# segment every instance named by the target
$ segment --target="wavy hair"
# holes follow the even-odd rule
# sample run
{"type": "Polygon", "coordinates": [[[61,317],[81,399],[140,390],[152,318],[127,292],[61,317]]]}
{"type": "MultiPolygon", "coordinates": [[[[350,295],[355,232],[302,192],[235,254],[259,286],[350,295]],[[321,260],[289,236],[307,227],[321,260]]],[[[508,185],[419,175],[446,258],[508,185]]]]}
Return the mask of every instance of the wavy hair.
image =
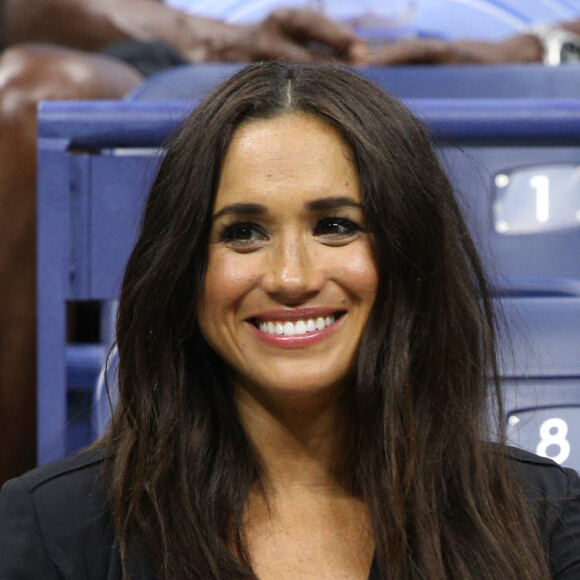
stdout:
{"type": "Polygon", "coordinates": [[[494,315],[484,272],[451,186],[435,154],[427,131],[405,106],[354,72],[328,65],[294,66],[275,63],[251,65],[217,88],[195,110],[171,141],[148,199],[141,232],[124,277],[117,325],[120,401],[104,444],[110,445],[110,502],[126,568],[133,543],[144,544],[161,579],[255,579],[245,542],[243,512],[250,490],[260,483],[260,470],[235,409],[223,362],[202,339],[197,318],[197,304],[204,279],[211,214],[223,160],[233,133],[244,122],[297,112],[318,117],[337,129],[349,146],[360,177],[366,223],[373,235],[379,282],[376,299],[361,341],[353,399],[348,455],[355,491],[370,508],[378,565],[390,577],[400,580],[493,579],[541,580],[550,577],[534,519],[520,489],[507,470],[503,448],[489,444],[489,417],[496,413],[502,425],[494,315]]]}

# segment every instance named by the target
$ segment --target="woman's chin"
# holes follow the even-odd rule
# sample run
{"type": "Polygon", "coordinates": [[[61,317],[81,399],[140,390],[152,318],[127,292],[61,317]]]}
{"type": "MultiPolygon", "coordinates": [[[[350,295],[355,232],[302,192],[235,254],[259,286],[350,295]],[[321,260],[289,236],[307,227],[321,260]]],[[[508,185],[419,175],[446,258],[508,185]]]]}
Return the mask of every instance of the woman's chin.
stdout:
{"type": "Polygon", "coordinates": [[[242,382],[237,384],[238,397],[253,399],[267,406],[280,404],[290,410],[309,406],[331,405],[336,403],[350,382],[344,380],[344,376],[337,378],[321,377],[319,372],[310,374],[297,369],[294,374],[280,377],[276,380],[269,380],[258,383],[252,383],[242,382]]]}

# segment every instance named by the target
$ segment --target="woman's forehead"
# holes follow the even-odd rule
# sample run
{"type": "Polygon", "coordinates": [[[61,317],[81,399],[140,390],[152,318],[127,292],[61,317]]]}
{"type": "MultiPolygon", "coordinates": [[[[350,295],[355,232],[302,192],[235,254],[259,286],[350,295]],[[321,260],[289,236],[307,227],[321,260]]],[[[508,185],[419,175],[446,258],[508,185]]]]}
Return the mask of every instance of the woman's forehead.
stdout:
{"type": "Polygon", "coordinates": [[[256,120],[241,126],[234,134],[224,160],[215,202],[214,211],[218,213],[225,204],[237,203],[288,204],[291,200],[305,204],[315,197],[352,197],[356,202],[361,202],[360,182],[357,170],[351,159],[350,152],[339,132],[326,122],[312,115],[287,114],[270,119],[256,120]]]}

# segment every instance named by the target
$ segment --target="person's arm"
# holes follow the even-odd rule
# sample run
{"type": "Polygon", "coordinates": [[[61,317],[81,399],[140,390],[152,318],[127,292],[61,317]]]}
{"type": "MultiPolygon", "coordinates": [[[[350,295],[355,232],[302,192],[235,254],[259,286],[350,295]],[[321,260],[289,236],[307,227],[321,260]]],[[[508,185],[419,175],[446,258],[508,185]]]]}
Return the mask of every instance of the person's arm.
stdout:
{"type": "MultiPolygon", "coordinates": [[[[491,64],[537,62],[542,62],[542,47],[538,39],[532,35],[524,33],[510,37],[502,41],[492,42],[464,40],[446,41],[425,38],[411,39],[383,46],[376,50],[373,54],[369,55],[368,64],[379,65],[420,64],[491,64]]],[[[580,19],[562,24],[559,26],[580,35],[580,19]]]]}
{"type": "Polygon", "coordinates": [[[191,62],[222,61],[245,61],[279,59],[304,62],[329,58],[328,53],[345,61],[354,61],[365,51],[364,46],[353,33],[319,13],[305,9],[290,9],[274,11],[266,20],[254,25],[237,26],[206,18],[192,16],[171,8],[156,0],[6,0],[4,32],[5,45],[27,42],[48,42],[88,51],[95,51],[110,43],[126,40],[161,40],[173,45],[191,62]],[[316,50],[317,45],[324,45],[328,50],[316,50]]]}

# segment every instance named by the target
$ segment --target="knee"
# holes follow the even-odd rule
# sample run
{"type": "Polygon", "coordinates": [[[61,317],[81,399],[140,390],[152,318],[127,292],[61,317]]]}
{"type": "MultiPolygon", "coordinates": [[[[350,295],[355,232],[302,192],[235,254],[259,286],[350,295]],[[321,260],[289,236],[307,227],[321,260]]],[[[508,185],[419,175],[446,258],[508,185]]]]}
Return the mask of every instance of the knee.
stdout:
{"type": "Polygon", "coordinates": [[[6,137],[10,128],[33,122],[38,99],[33,88],[34,69],[32,55],[25,47],[5,50],[0,59],[0,124],[2,128],[2,135],[6,137]]]}
{"type": "Polygon", "coordinates": [[[36,171],[37,106],[40,100],[55,99],[79,98],[89,90],[87,77],[70,67],[70,60],[51,50],[33,45],[23,46],[6,49],[0,57],[0,228],[2,234],[0,241],[0,269],[5,270],[7,263],[14,264],[17,258],[22,259],[22,263],[32,263],[30,259],[24,261],[23,256],[33,256],[34,230],[34,215],[36,171]]]}
{"type": "Polygon", "coordinates": [[[56,100],[98,98],[99,81],[90,64],[71,51],[54,47],[47,47],[39,45],[22,45],[8,48],[0,58],[0,118],[3,124],[35,124],[35,115],[38,102],[42,100],[56,100]]]}

